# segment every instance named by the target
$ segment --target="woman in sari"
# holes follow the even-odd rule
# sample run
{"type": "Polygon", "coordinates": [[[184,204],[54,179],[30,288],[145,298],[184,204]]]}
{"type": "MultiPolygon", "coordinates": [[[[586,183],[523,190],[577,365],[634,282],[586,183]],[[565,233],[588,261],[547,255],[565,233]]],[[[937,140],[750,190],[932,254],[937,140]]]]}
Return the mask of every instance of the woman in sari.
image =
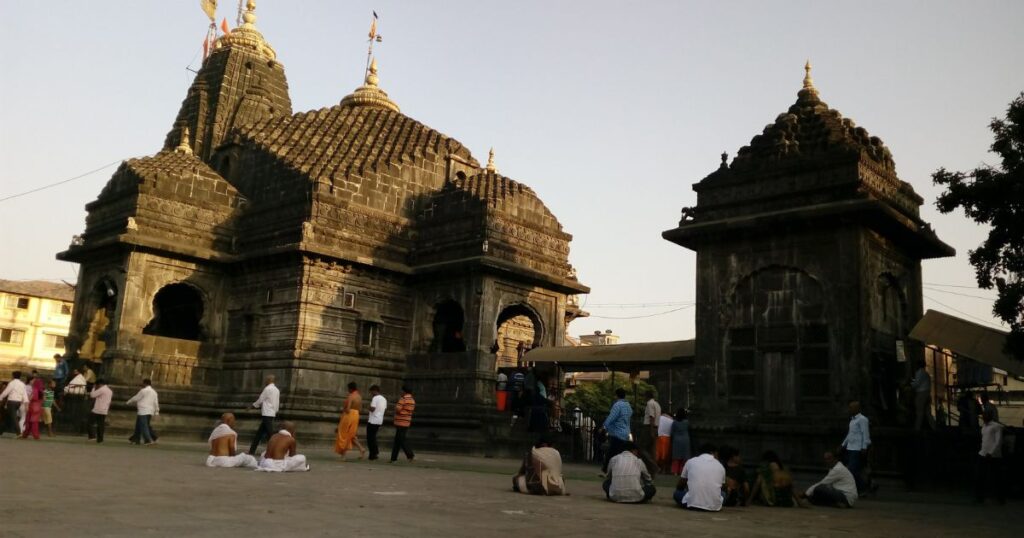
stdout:
{"type": "Polygon", "coordinates": [[[25,421],[25,426],[21,437],[26,438],[31,434],[35,440],[40,440],[39,424],[42,417],[43,401],[44,397],[45,385],[41,377],[35,376],[30,382],[28,386],[29,401],[25,421]]]}
{"type": "Polygon", "coordinates": [[[361,406],[361,397],[355,382],[349,382],[348,387],[349,393],[345,401],[337,430],[334,450],[344,460],[346,452],[354,446],[360,450],[360,460],[364,457],[366,451],[357,438],[358,425],[361,406]]]}
{"type": "Polygon", "coordinates": [[[753,487],[747,504],[755,503],[767,506],[792,507],[800,504],[794,494],[792,475],[784,466],[777,454],[772,451],[766,451],[762,456],[762,462],[757,471],[757,477],[753,487]]]}

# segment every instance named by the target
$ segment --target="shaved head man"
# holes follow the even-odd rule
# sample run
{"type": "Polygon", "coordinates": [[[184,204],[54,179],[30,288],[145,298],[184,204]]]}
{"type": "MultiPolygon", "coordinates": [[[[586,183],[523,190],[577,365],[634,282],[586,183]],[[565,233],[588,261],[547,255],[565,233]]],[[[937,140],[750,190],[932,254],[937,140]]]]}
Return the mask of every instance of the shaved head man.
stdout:
{"type": "Polygon", "coordinates": [[[237,442],[237,434],[233,428],[235,424],[235,416],[231,413],[224,413],[221,417],[219,423],[209,437],[210,450],[206,463],[207,467],[238,467],[255,468],[257,464],[256,459],[249,454],[237,452],[236,446],[237,442]]]}
{"type": "Polygon", "coordinates": [[[304,455],[297,454],[297,442],[295,438],[295,423],[286,420],[282,425],[282,429],[273,435],[268,442],[268,446],[263,458],[259,462],[257,470],[271,472],[292,472],[309,471],[309,466],[304,455]]]}

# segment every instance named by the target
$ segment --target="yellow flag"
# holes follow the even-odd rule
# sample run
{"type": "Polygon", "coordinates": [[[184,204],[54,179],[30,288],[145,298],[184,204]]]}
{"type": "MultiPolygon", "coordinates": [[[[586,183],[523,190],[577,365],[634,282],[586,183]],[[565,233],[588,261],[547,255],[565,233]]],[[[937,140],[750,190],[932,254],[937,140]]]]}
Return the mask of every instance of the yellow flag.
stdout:
{"type": "Polygon", "coordinates": [[[200,0],[200,7],[209,18],[211,22],[215,20],[215,16],[217,4],[217,0],[200,0]]]}

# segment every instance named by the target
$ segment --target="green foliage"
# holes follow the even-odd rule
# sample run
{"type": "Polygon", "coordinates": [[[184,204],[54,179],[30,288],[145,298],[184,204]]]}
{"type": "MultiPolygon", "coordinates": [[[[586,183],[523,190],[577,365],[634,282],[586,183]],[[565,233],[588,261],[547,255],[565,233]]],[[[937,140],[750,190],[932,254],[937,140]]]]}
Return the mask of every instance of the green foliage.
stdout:
{"type": "Polygon", "coordinates": [[[565,398],[565,409],[570,411],[578,406],[585,414],[594,417],[602,417],[607,415],[609,409],[616,398],[614,394],[616,388],[623,388],[627,392],[626,400],[632,404],[635,413],[642,410],[646,404],[644,395],[647,390],[657,392],[653,386],[643,381],[637,381],[634,402],[634,385],[625,374],[616,374],[614,387],[611,378],[596,382],[586,382],[578,384],[574,393],[565,398]]]}
{"type": "Polygon", "coordinates": [[[993,306],[993,313],[1011,326],[1011,334],[1007,341],[1008,351],[1024,361],[1024,92],[1009,104],[1006,119],[992,118],[990,128],[994,134],[994,141],[990,149],[1001,157],[1001,167],[985,165],[968,172],[949,172],[943,167],[933,174],[933,183],[947,187],[946,191],[937,199],[936,206],[945,214],[962,207],[967,217],[978,223],[989,225],[990,229],[987,239],[977,248],[970,251],[970,263],[975,267],[978,286],[985,289],[997,288],[998,297],[993,306]]]}

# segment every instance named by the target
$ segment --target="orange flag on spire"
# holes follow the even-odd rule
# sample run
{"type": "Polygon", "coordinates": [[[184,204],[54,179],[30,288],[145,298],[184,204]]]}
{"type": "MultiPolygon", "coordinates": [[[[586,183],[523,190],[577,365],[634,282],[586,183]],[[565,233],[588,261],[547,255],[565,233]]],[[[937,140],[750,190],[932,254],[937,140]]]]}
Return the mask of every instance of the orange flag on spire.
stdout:
{"type": "Polygon", "coordinates": [[[225,35],[230,33],[229,26],[228,28],[227,22],[225,17],[222,21],[220,28],[225,35]]]}

